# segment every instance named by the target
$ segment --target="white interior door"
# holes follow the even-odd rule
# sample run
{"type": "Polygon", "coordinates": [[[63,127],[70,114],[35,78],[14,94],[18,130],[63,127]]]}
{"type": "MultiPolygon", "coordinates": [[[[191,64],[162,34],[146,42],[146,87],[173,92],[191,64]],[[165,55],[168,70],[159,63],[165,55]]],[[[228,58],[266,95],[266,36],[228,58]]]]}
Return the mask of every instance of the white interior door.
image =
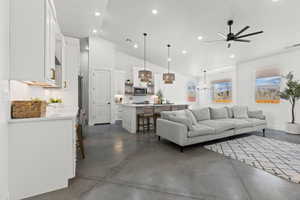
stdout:
{"type": "Polygon", "coordinates": [[[110,71],[104,70],[95,70],[93,73],[93,112],[93,123],[96,124],[110,123],[111,121],[111,75],[110,71]]]}

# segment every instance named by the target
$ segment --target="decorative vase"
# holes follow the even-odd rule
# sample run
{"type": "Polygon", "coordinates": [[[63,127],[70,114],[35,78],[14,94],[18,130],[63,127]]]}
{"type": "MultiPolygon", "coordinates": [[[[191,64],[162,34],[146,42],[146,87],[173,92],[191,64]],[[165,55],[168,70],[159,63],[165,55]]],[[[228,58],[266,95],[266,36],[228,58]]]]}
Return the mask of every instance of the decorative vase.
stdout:
{"type": "Polygon", "coordinates": [[[300,135],[300,125],[299,123],[295,123],[293,124],[289,122],[287,123],[286,124],[286,129],[288,133],[293,134],[295,134],[299,135],[298,134],[300,135]]]}

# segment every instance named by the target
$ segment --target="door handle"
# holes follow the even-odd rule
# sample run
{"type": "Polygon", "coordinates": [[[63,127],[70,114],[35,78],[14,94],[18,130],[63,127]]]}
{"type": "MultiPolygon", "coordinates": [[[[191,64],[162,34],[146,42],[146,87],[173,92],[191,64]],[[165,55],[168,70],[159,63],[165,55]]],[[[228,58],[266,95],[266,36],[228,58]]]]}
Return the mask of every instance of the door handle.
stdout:
{"type": "Polygon", "coordinates": [[[110,105],[111,103],[110,102],[106,103],[110,105]]]}

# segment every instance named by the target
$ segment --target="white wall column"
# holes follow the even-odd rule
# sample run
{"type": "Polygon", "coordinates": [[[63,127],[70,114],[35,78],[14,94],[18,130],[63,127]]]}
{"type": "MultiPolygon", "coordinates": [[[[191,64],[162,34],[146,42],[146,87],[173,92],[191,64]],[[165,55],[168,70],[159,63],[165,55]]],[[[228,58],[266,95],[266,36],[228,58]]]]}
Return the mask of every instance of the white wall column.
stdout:
{"type": "Polygon", "coordinates": [[[8,188],[8,130],[7,123],[8,113],[9,105],[8,107],[9,91],[8,83],[9,69],[9,0],[0,0],[0,60],[0,200],[8,200],[9,195],[8,188]]]}

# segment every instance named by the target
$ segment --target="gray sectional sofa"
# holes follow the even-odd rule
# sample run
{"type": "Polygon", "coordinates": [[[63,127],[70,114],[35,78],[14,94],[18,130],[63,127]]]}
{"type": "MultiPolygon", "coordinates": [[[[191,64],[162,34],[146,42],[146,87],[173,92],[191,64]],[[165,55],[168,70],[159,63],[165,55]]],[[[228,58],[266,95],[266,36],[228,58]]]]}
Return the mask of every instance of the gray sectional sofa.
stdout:
{"type": "Polygon", "coordinates": [[[156,134],[161,138],[163,138],[179,145],[182,151],[185,146],[227,137],[251,132],[261,130],[265,135],[265,130],[267,123],[262,111],[249,111],[247,107],[239,106],[232,107],[212,108],[209,107],[196,109],[175,111],[166,111],[161,113],[161,118],[157,120],[157,129],[156,134]]]}

